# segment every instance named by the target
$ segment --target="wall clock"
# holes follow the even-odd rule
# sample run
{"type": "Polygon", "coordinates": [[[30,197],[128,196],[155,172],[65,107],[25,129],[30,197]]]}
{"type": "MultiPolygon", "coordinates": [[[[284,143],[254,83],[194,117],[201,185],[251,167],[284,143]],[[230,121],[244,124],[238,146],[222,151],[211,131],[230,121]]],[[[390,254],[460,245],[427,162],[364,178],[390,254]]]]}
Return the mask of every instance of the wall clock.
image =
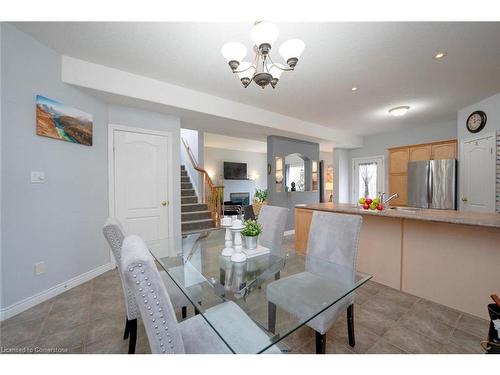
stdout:
{"type": "Polygon", "coordinates": [[[487,121],[487,117],[484,111],[476,111],[472,113],[471,113],[467,119],[466,124],[467,129],[472,133],[477,133],[481,131],[484,127],[487,121]]]}

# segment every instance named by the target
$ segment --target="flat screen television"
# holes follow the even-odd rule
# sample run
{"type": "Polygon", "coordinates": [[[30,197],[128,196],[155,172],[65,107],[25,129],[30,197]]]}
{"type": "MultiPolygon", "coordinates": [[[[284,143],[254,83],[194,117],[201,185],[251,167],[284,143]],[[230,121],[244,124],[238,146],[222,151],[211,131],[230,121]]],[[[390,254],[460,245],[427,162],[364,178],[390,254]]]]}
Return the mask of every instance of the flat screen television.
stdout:
{"type": "Polygon", "coordinates": [[[246,163],[224,162],[224,179],[247,179],[247,165],[246,163]]]}

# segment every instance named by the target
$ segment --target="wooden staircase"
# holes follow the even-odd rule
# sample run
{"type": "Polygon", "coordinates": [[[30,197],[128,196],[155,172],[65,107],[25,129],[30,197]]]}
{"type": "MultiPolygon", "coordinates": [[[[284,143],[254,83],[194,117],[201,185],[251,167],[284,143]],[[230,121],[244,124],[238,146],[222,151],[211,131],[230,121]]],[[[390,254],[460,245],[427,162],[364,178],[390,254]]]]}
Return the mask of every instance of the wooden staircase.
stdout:
{"type": "Polygon", "coordinates": [[[182,234],[187,234],[215,228],[216,224],[212,214],[208,209],[208,205],[204,203],[200,203],[184,165],[181,165],[181,226],[182,234]]]}

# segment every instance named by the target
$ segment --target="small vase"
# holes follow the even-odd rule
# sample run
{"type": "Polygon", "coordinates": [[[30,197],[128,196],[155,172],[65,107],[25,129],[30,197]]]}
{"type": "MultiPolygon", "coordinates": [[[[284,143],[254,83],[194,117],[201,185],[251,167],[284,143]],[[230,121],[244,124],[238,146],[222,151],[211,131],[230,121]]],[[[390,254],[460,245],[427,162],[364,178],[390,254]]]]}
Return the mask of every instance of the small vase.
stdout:
{"type": "Polygon", "coordinates": [[[245,246],[247,250],[253,250],[257,248],[257,242],[258,236],[245,236],[245,246]]]}

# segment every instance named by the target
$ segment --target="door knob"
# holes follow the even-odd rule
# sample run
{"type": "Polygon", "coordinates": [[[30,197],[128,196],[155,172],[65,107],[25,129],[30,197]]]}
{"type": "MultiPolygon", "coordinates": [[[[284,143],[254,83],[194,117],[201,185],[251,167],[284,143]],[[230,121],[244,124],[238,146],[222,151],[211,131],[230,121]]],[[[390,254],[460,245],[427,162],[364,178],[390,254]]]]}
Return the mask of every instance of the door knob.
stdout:
{"type": "Polygon", "coordinates": [[[167,206],[167,201],[162,201],[161,204],[163,206],[167,206]]]}
{"type": "Polygon", "coordinates": [[[462,202],[466,202],[469,200],[465,197],[462,197],[461,201],[462,199],[462,202]]]}

